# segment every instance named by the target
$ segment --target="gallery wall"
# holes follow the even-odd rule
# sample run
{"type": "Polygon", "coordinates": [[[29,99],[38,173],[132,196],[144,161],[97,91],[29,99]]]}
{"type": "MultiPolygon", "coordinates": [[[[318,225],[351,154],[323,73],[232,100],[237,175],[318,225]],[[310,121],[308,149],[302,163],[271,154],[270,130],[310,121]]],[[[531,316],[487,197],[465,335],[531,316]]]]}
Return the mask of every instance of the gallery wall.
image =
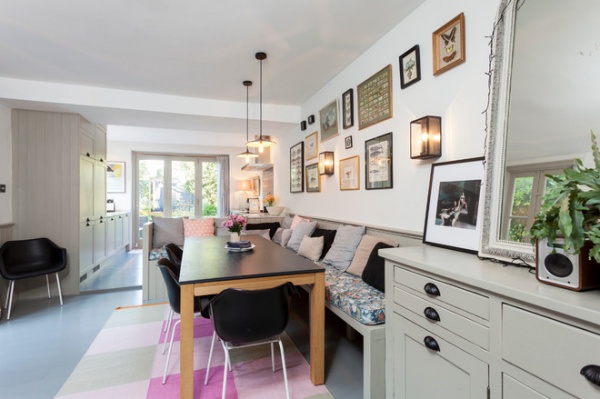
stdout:
{"type": "MultiPolygon", "coordinates": [[[[302,120],[307,120],[309,115],[315,115],[316,122],[302,131],[299,122],[295,131],[279,139],[279,144],[272,152],[272,159],[277,166],[275,170],[275,190],[279,204],[287,207],[289,211],[300,214],[382,226],[419,233],[423,231],[431,166],[432,162],[443,162],[483,156],[485,139],[485,111],[488,94],[488,61],[490,52],[489,39],[499,3],[499,0],[465,0],[458,2],[449,2],[442,0],[430,0],[425,3],[302,105],[302,120]],[[291,147],[319,128],[319,110],[337,98],[340,103],[342,94],[350,88],[354,89],[354,126],[348,129],[340,129],[340,134],[324,142],[318,141],[318,152],[333,151],[335,155],[336,170],[334,175],[321,177],[321,193],[289,193],[289,152],[291,147]],[[358,85],[388,64],[392,65],[393,105],[393,117],[364,129],[358,130],[356,95],[358,85]],[[433,76],[432,33],[462,12],[465,17],[466,62],[437,76],[433,76]],[[365,140],[393,132],[393,189],[365,190],[364,176],[365,140]],[[432,160],[411,160],[409,152],[409,126],[411,121],[427,115],[442,116],[442,157],[432,160]],[[420,45],[421,80],[401,91],[400,84],[399,56],[416,44],[420,45]],[[360,189],[355,191],[340,191],[338,161],[355,155],[360,157],[360,189]],[[345,150],[344,138],[352,135],[353,147],[345,150]]],[[[316,158],[305,162],[312,165],[316,158]]]]}

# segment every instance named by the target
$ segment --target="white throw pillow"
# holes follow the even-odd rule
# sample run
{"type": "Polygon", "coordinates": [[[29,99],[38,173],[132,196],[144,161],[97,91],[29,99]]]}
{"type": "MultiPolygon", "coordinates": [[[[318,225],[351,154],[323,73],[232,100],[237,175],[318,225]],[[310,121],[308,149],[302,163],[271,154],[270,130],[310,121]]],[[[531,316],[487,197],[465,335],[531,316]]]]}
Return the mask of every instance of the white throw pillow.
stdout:
{"type": "Polygon", "coordinates": [[[368,260],[370,255],[374,248],[377,243],[382,242],[391,246],[396,247],[398,244],[393,241],[385,238],[369,235],[364,235],[361,240],[360,243],[356,249],[354,256],[350,265],[346,271],[347,272],[358,276],[362,276],[363,272],[368,260]]]}
{"type": "Polygon", "coordinates": [[[298,254],[312,261],[317,261],[320,257],[323,249],[324,241],[324,236],[315,237],[305,236],[302,241],[298,250],[298,254]]]}

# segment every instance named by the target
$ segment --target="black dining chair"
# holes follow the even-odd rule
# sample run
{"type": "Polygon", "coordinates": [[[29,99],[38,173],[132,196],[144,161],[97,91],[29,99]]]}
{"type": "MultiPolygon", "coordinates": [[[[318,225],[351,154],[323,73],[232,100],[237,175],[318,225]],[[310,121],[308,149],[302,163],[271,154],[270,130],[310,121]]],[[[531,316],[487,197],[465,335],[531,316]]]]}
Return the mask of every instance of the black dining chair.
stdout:
{"type": "Polygon", "coordinates": [[[51,294],[48,274],[55,273],[58,290],[59,298],[61,306],[63,305],[62,292],[58,273],[66,268],[67,264],[67,253],[65,248],[60,247],[46,237],[32,239],[7,241],[0,248],[0,275],[5,279],[9,281],[5,306],[8,308],[7,316],[7,320],[10,319],[13,299],[15,281],[45,275],[48,294],[48,298],[51,298],[51,294]]]}
{"type": "MultiPolygon", "coordinates": [[[[283,344],[281,338],[289,319],[291,297],[296,288],[290,282],[273,288],[255,290],[227,289],[221,292],[210,301],[210,310],[216,334],[220,339],[225,353],[225,359],[222,398],[225,399],[228,369],[231,370],[231,361],[229,352],[234,349],[263,344],[271,343],[271,352],[272,368],[275,372],[274,359],[274,343],[279,343],[287,399],[289,399],[289,391],[283,344]]],[[[212,346],[205,378],[206,385],[210,366],[210,360],[212,356],[212,346]]]]}
{"type": "MultiPolygon", "coordinates": [[[[157,263],[165,282],[170,308],[173,313],[180,314],[181,304],[181,295],[180,286],[178,280],[178,275],[172,270],[177,269],[168,258],[160,258],[157,263]]],[[[209,309],[209,304],[211,297],[195,297],[194,306],[194,313],[205,318],[210,318],[209,309]]],[[[180,320],[177,320],[172,327],[169,343],[168,353],[164,371],[162,383],[165,384],[176,328],[180,324],[180,320]]],[[[169,327],[165,336],[165,345],[166,340],[169,336],[169,327]]],[[[172,321],[172,317],[168,321],[169,325],[172,321]]],[[[215,336],[213,333],[213,343],[215,336]]],[[[163,355],[164,353],[164,345],[163,347],[163,355]]]]}
{"type": "Polygon", "coordinates": [[[183,254],[183,249],[181,248],[177,245],[173,243],[170,243],[164,246],[167,253],[167,256],[172,263],[176,266],[180,267],[181,265],[183,254]]]}

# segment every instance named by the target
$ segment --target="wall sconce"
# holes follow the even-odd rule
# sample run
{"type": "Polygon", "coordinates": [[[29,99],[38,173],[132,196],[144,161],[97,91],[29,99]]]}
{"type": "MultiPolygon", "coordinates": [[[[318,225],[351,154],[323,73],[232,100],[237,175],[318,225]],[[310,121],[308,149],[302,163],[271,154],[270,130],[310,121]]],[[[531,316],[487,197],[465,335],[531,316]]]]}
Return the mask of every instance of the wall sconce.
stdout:
{"type": "Polygon", "coordinates": [[[334,172],[334,153],[329,151],[319,153],[319,175],[332,175],[334,172]]]}
{"type": "Polygon", "coordinates": [[[411,159],[423,159],[441,157],[441,117],[433,116],[426,116],[419,119],[412,121],[410,125],[410,155],[411,159]]]}

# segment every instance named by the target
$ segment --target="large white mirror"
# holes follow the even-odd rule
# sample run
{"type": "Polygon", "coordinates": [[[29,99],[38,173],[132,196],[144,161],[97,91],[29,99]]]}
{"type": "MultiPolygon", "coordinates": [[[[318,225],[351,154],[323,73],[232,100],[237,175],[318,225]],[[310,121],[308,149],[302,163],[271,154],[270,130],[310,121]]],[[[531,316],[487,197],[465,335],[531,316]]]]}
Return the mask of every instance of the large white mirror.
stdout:
{"type": "Polygon", "coordinates": [[[545,173],[559,173],[565,167],[572,165],[574,158],[588,158],[590,153],[590,129],[600,134],[600,119],[597,115],[600,102],[600,27],[596,16],[600,15],[600,0],[581,0],[566,3],[561,0],[502,0],[500,7],[494,45],[494,69],[486,157],[486,176],[485,207],[480,255],[506,260],[519,258],[531,264],[535,260],[533,247],[529,240],[528,232],[535,215],[539,210],[540,200],[546,185],[545,173]]]}

